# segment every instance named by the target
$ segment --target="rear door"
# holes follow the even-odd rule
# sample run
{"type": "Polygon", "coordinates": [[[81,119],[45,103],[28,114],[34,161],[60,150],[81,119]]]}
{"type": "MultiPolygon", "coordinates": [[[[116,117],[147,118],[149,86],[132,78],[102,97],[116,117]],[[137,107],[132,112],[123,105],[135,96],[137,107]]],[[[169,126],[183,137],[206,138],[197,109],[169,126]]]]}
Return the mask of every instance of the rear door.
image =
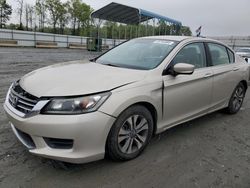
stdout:
{"type": "Polygon", "coordinates": [[[179,51],[172,61],[170,65],[171,66],[178,63],[187,63],[195,65],[195,70],[193,74],[189,75],[176,75],[178,76],[167,75],[163,77],[164,85],[164,101],[163,99],[164,106],[163,113],[164,125],[168,125],[166,126],[169,127],[173,125],[192,118],[199,115],[206,113],[206,110],[209,109],[211,103],[212,81],[212,72],[210,67],[207,67],[205,49],[204,44],[201,42],[197,43],[192,43],[187,45],[179,51]]]}
{"type": "Polygon", "coordinates": [[[211,68],[213,72],[213,84],[212,101],[211,106],[212,104],[212,109],[216,109],[219,108],[227,103],[234,89],[239,82],[240,76],[238,72],[240,68],[240,64],[235,63],[235,59],[234,54],[231,50],[224,46],[220,44],[214,43],[207,43],[207,47],[210,61],[211,68]]]}

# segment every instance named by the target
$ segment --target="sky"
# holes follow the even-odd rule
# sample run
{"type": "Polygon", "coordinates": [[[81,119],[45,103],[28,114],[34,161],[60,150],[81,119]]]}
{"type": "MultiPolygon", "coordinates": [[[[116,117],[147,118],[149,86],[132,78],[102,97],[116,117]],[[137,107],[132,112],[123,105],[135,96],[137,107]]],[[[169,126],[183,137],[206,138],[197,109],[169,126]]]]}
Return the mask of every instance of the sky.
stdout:
{"type": "MultiPolygon", "coordinates": [[[[194,35],[196,30],[200,26],[202,26],[202,36],[250,36],[250,0],[115,0],[115,2],[131,6],[148,10],[177,20],[181,21],[183,25],[191,27],[190,28],[194,35]]],[[[96,10],[112,2],[113,1],[107,0],[81,0],[96,10]]],[[[16,9],[16,0],[7,0],[8,3],[12,5],[13,9],[16,9]]],[[[17,18],[14,13],[11,19],[12,22],[17,22],[17,18]]],[[[36,0],[23,0],[28,3],[34,4],[36,0]]]]}

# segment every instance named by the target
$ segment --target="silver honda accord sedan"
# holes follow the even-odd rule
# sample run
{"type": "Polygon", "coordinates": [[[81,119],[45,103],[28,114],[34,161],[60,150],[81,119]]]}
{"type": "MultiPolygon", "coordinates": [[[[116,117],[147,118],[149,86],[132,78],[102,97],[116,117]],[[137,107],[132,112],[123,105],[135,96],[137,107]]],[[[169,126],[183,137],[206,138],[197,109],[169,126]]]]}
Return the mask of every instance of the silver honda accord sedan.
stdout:
{"type": "Polygon", "coordinates": [[[240,110],[249,82],[249,65],[228,47],[217,41],[204,38],[176,36],[158,36],[156,37],[147,37],[134,39],[124,43],[96,58],[89,61],[77,61],[58,64],[33,71],[12,84],[8,92],[4,106],[7,115],[9,119],[12,130],[23,145],[27,147],[31,153],[53,159],[74,163],[83,163],[98,160],[107,156],[114,160],[129,160],[138,156],[148,145],[152,136],[179,124],[224,108],[230,114],[235,114],[240,110]]]}

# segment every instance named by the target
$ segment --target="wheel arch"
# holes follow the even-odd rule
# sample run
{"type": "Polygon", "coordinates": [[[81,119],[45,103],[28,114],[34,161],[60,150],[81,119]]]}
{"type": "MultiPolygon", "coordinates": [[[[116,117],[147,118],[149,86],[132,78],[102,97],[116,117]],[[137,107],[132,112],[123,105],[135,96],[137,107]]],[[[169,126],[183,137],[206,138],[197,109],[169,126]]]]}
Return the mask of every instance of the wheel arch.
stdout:
{"type": "Polygon", "coordinates": [[[153,134],[155,134],[157,129],[157,122],[158,114],[156,109],[153,104],[152,104],[148,102],[138,102],[134,104],[128,107],[130,107],[136,105],[140,105],[144,107],[151,113],[153,120],[153,134]]]}
{"type": "Polygon", "coordinates": [[[240,83],[242,83],[247,91],[248,88],[248,85],[246,80],[241,80],[240,83]]]}
{"type": "MultiPolygon", "coordinates": [[[[158,114],[155,106],[154,105],[147,101],[138,101],[140,102],[136,102],[127,106],[123,111],[121,111],[117,118],[121,115],[124,111],[133,106],[139,105],[144,107],[149,111],[152,116],[153,120],[153,134],[154,136],[157,130],[157,122],[158,114]]],[[[105,147],[105,157],[108,157],[107,148],[108,140],[109,134],[110,136],[111,130],[113,128],[111,128],[108,134],[108,136],[106,140],[105,147]]],[[[114,121],[114,124],[112,126],[116,123],[114,121]]]]}
{"type": "Polygon", "coordinates": [[[119,115],[116,117],[119,117],[124,111],[133,106],[138,105],[145,107],[151,114],[153,119],[153,134],[155,134],[157,130],[157,125],[158,115],[159,115],[157,111],[157,109],[151,102],[142,100],[140,101],[135,101],[132,103],[126,105],[126,107],[121,110],[120,108],[119,111],[119,115]]]}

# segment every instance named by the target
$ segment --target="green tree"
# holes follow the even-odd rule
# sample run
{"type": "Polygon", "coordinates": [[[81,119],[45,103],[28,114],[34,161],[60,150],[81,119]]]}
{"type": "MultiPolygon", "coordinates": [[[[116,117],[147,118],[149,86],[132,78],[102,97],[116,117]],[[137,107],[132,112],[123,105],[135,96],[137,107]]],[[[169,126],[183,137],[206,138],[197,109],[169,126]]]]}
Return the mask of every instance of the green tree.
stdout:
{"type": "Polygon", "coordinates": [[[23,25],[22,21],[23,15],[24,4],[24,0],[16,0],[17,4],[17,11],[19,18],[19,25],[18,29],[21,30],[23,30],[23,25]]]}
{"type": "Polygon", "coordinates": [[[24,11],[25,19],[26,26],[25,24],[26,30],[29,30],[29,25],[31,29],[32,27],[33,12],[33,6],[27,3],[26,2],[24,7],[25,7],[24,11]]]}
{"type": "MultiPolygon", "coordinates": [[[[45,0],[36,0],[35,8],[36,12],[37,17],[38,15],[39,29],[42,31],[44,31],[44,27],[46,16],[46,7],[45,0]]],[[[36,26],[35,27],[36,29],[36,26]]]]}
{"type": "Polygon", "coordinates": [[[6,3],[6,0],[0,0],[0,28],[3,28],[8,20],[10,19],[10,15],[12,14],[12,9],[10,5],[6,3]]]}
{"type": "Polygon", "coordinates": [[[185,26],[182,26],[180,30],[180,33],[178,34],[186,36],[191,36],[192,34],[192,33],[189,27],[185,26]]]}
{"type": "Polygon", "coordinates": [[[93,10],[90,6],[84,3],[79,0],[71,0],[70,3],[69,11],[72,24],[73,30],[72,34],[75,35],[79,35],[80,33],[80,29],[83,27],[89,27],[90,25],[89,23],[90,15],[93,10]]]}
{"type": "Polygon", "coordinates": [[[80,0],[71,0],[70,2],[70,6],[69,11],[72,23],[73,30],[72,33],[74,35],[76,35],[76,26],[78,18],[78,16],[80,11],[79,6],[80,8],[81,4],[80,0]]]}
{"type": "Polygon", "coordinates": [[[29,24],[31,28],[32,30],[33,28],[33,20],[35,22],[34,18],[35,6],[30,6],[28,10],[28,18],[29,24]]]}
{"type": "Polygon", "coordinates": [[[88,27],[89,25],[89,23],[90,15],[93,10],[90,6],[85,4],[86,3],[82,3],[80,8],[81,10],[78,16],[78,28],[77,26],[78,36],[80,33],[80,29],[83,28],[88,27]]]}
{"type": "Polygon", "coordinates": [[[56,26],[58,23],[59,19],[61,15],[60,9],[61,11],[62,3],[61,4],[60,0],[46,0],[45,3],[46,3],[46,7],[49,11],[50,15],[51,23],[53,27],[53,32],[56,33],[56,26]]]}
{"type": "Polygon", "coordinates": [[[68,11],[69,7],[69,3],[67,1],[66,3],[62,3],[58,8],[59,8],[59,23],[60,33],[62,34],[64,33],[64,29],[67,24],[69,19],[69,15],[68,11]]]}

